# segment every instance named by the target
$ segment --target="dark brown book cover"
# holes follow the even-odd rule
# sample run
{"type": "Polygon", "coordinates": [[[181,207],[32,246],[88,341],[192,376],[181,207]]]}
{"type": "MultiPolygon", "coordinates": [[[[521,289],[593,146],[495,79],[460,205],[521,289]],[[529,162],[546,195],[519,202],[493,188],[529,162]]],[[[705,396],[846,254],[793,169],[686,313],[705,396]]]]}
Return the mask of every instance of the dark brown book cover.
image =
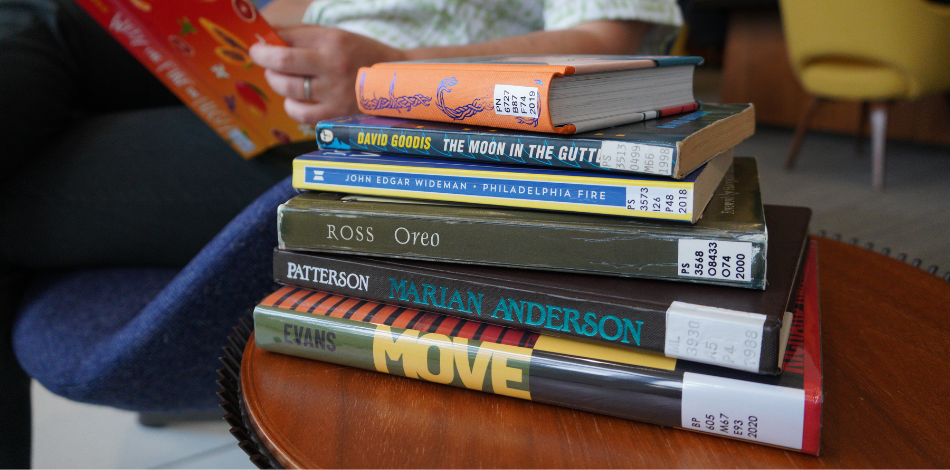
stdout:
{"type": "Polygon", "coordinates": [[[317,253],[275,250],[274,273],[278,282],[508,326],[546,334],[659,352],[671,356],[764,374],[779,373],[779,362],[787,337],[791,297],[799,275],[811,211],[802,207],[765,206],[765,220],[769,232],[767,286],[762,291],[709,285],[558,272],[317,253]]]}

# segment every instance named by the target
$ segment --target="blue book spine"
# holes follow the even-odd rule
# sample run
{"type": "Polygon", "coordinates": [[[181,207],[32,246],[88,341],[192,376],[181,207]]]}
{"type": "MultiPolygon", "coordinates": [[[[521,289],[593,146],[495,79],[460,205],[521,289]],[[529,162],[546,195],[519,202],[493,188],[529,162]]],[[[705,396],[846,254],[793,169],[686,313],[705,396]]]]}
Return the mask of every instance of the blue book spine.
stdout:
{"type": "MultiPolygon", "coordinates": [[[[412,121],[373,116],[355,116],[317,123],[317,138],[321,148],[394,154],[543,167],[672,176],[677,165],[678,150],[676,138],[645,140],[628,138],[626,132],[630,125],[575,135],[565,135],[516,132],[504,129],[495,129],[440,123],[412,121]]],[[[704,111],[694,113],[698,117],[704,116],[704,111]]]]}
{"type": "Polygon", "coordinates": [[[513,207],[674,220],[692,222],[696,204],[695,183],[703,168],[683,180],[614,173],[598,174],[576,171],[553,170],[462,162],[430,160],[398,156],[336,151],[319,151],[296,158],[294,165],[294,186],[303,189],[493,205],[513,207]]]}

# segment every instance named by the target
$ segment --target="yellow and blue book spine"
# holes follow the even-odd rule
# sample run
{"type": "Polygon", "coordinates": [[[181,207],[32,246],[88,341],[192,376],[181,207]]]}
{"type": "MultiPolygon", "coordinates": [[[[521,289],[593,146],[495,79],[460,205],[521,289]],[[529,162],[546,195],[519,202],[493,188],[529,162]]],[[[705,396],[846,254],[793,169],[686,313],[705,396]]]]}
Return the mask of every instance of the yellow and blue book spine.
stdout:
{"type": "Polygon", "coordinates": [[[655,176],[544,169],[469,162],[435,160],[393,155],[330,150],[322,150],[296,157],[293,166],[293,186],[299,189],[339,192],[379,196],[479,204],[524,208],[670,220],[695,223],[731,164],[733,156],[731,149],[720,154],[682,180],[655,176]]]}

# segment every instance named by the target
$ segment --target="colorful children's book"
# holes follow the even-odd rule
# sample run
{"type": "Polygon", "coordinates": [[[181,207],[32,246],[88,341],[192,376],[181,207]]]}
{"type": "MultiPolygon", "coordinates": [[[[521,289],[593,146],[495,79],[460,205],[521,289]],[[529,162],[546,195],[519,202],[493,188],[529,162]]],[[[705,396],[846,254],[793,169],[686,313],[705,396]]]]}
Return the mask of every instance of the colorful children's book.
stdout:
{"type": "Polygon", "coordinates": [[[251,0],[76,0],[79,4],[136,58],[237,151],[248,159],[275,145],[314,139],[313,129],[290,118],[284,111],[283,98],[271,89],[264,77],[264,69],[253,64],[248,54],[249,45],[259,41],[274,44],[285,44],[260,15],[251,0]]]}
{"type": "MultiPolygon", "coordinates": [[[[255,345],[261,349],[315,360],[645,422],[785,448],[815,455],[819,453],[822,400],[822,383],[817,255],[814,244],[809,250],[803,280],[795,298],[788,345],[783,355],[783,373],[776,375],[762,375],[609,346],[544,335],[430,312],[289,286],[277,290],[254,309],[255,345]]],[[[702,354],[741,355],[737,349],[708,341],[692,345],[702,354]]],[[[749,341],[759,340],[752,331],[747,331],[749,341]]],[[[680,340],[691,341],[688,331],[680,340]]]]}
{"type": "Polygon", "coordinates": [[[735,146],[754,133],[755,116],[752,104],[712,105],[705,103],[701,109],[687,113],[571,135],[557,135],[448,123],[375,116],[362,114],[323,121],[317,124],[317,137],[320,148],[397,154],[539,167],[652,174],[682,179],[718,153],[735,146]]]}
{"type": "Polygon", "coordinates": [[[381,63],[359,69],[356,90],[360,109],[367,114],[551,133],[572,134],[696,110],[700,106],[693,98],[693,70],[703,60],[698,57],[579,55],[508,55],[381,63]]]}
{"type": "Polygon", "coordinates": [[[295,158],[293,165],[293,186],[299,189],[350,193],[390,197],[484,204],[497,206],[669,220],[693,223],[699,220],[706,205],[732,163],[733,149],[727,149],[682,180],[674,180],[664,177],[623,173],[594,173],[585,171],[521,167],[483,163],[427,159],[397,155],[328,150],[312,152],[295,158]]]}

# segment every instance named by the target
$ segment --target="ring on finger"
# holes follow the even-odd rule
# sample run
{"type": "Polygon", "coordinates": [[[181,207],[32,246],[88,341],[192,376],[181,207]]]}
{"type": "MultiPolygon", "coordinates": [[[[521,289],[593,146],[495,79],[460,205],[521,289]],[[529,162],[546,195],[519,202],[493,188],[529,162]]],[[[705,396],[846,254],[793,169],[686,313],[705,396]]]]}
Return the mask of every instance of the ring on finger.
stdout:
{"type": "Polygon", "coordinates": [[[311,82],[312,76],[306,76],[303,81],[304,95],[304,100],[310,102],[308,101],[312,101],[312,91],[311,82]]]}

